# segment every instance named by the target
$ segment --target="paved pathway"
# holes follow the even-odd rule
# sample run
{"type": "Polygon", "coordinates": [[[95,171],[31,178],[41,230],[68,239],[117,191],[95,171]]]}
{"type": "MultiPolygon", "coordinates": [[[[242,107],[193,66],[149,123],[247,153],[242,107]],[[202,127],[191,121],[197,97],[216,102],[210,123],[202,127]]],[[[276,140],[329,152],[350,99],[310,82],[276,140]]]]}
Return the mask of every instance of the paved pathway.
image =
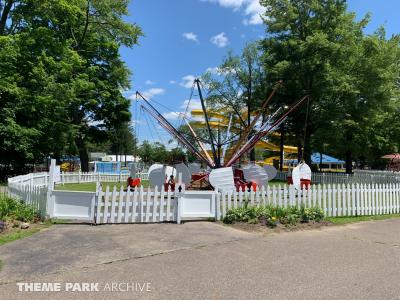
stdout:
{"type": "Polygon", "coordinates": [[[367,222],[344,226],[266,236],[247,233],[213,223],[196,222],[179,225],[174,224],[90,226],[82,225],[58,225],[33,236],[0,247],[0,258],[4,264],[0,274],[0,299],[133,299],[137,298],[152,299],[223,299],[227,298],[246,299],[400,299],[400,219],[367,222]],[[60,283],[63,290],[66,283],[98,283],[99,292],[84,293],[80,292],[18,292],[17,282],[60,283]],[[103,289],[112,288],[112,282],[120,283],[114,289],[126,290],[126,283],[137,283],[127,292],[110,292],[103,289]],[[140,291],[145,283],[149,291],[140,291]]]}

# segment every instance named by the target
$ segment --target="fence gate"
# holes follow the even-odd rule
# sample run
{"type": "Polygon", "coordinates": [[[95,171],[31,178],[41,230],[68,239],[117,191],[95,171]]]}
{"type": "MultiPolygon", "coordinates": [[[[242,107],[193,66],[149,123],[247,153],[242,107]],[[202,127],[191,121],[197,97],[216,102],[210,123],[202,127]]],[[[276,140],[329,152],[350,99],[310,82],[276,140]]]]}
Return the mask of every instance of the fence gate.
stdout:
{"type": "Polygon", "coordinates": [[[115,186],[112,192],[108,186],[105,191],[99,190],[96,197],[95,210],[95,224],[118,223],[150,223],[170,221],[177,221],[177,194],[171,191],[164,191],[164,189],[159,190],[157,186],[153,190],[140,188],[133,191],[128,190],[124,191],[122,187],[118,191],[115,186]]]}
{"type": "Polygon", "coordinates": [[[185,191],[179,199],[179,209],[178,218],[177,222],[180,223],[181,219],[206,218],[215,218],[217,205],[216,204],[216,191],[196,191],[188,190],[190,191],[185,191]]]}
{"type": "Polygon", "coordinates": [[[78,220],[85,221],[93,222],[94,220],[95,207],[96,193],[90,192],[82,192],[60,191],[51,191],[50,201],[48,203],[48,211],[50,218],[78,220]]]}

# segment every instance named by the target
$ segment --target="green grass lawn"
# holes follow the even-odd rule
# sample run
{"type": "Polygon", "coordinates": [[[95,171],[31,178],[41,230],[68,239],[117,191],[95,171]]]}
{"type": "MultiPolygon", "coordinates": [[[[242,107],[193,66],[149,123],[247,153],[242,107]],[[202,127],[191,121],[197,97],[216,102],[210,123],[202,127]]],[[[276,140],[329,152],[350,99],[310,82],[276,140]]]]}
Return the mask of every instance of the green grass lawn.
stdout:
{"type": "MultiPolygon", "coordinates": [[[[96,184],[97,183],[94,182],[90,183],[70,183],[62,185],[61,184],[57,185],[56,186],[56,190],[76,191],[95,192],[96,188],[96,184]]],[[[115,182],[101,182],[103,189],[104,190],[105,190],[107,185],[109,185],[112,190],[115,185],[119,191],[121,184],[125,189],[126,187],[126,182],[119,182],[121,183],[115,182]]],[[[149,182],[147,180],[143,180],[142,183],[143,187],[146,188],[149,186],[149,182]]]]}
{"type": "Polygon", "coordinates": [[[352,216],[346,217],[348,216],[338,217],[327,217],[326,220],[338,225],[340,225],[357,222],[365,221],[382,220],[396,218],[400,218],[400,214],[391,214],[389,215],[383,215],[363,216],[352,216]]]}
{"type": "Polygon", "coordinates": [[[30,236],[38,232],[43,229],[50,227],[53,224],[50,222],[46,222],[42,224],[34,224],[30,225],[33,227],[26,229],[13,229],[9,231],[11,232],[5,232],[0,234],[0,246],[13,241],[30,236]]]}
{"type": "MultiPolygon", "coordinates": [[[[57,185],[55,189],[57,190],[74,191],[95,192],[96,186],[96,182],[91,182],[93,183],[70,183],[62,185],[61,184],[57,185]]],[[[126,182],[101,182],[104,191],[107,185],[109,185],[111,189],[115,186],[116,186],[118,191],[120,189],[121,185],[125,188],[126,188],[126,182]]],[[[284,181],[272,181],[267,184],[270,186],[277,186],[279,185],[283,187],[284,186],[288,184],[284,181]]],[[[146,188],[150,185],[148,180],[143,180],[142,183],[143,187],[146,188]]]]}

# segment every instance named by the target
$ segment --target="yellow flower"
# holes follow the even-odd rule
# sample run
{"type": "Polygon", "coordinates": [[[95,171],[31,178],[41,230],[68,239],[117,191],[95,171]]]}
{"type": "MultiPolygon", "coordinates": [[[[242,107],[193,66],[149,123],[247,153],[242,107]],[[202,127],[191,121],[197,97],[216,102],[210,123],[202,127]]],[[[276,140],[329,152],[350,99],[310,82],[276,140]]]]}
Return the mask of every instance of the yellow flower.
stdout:
{"type": "Polygon", "coordinates": [[[272,221],[275,221],[276,217],[272,217],[272,219],[271,217],[272,221]]]}

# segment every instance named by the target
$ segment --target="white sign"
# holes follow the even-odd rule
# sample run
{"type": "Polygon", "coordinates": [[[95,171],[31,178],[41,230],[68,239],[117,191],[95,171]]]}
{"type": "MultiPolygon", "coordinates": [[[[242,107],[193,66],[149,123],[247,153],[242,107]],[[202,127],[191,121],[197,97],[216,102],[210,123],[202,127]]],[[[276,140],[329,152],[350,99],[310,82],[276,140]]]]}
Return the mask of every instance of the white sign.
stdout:
{"type": "Polygon", "coordinates": [[[54,176],[53,174],[54,182],[56,183],[61,182],[61,173],[60,166],[55,166],[54,171],[54,176]]]}

